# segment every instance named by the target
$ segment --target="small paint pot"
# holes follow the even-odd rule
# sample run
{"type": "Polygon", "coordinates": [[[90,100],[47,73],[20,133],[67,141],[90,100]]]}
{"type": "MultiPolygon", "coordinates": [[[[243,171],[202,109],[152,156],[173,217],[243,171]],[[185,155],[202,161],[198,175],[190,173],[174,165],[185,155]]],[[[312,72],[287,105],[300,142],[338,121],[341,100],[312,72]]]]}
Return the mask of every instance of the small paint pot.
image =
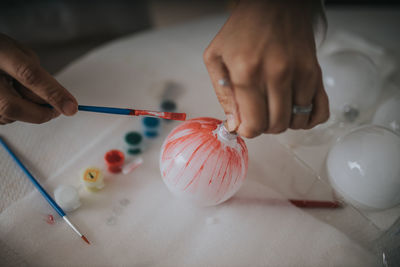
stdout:
{"type": "MultiPolygon", "coordinates": [[[[177,108],[177,106],[175,102],[171,100],[164,100],[163,102],[162,100],[160,107],[162,111],[167,112],[175,112],[177,108]]],[[[167,122],[168,123],[172,121],[172,120],[163,119],[163,121],[167,122]]]]}
{"type": "Polygon", "coordinates": [[[72,186],[68,185],[60,185],[55,189],[54,194],[55,199],[57,204],[65,211],[69,212],[75,210],[80,207],[81,204],[78,192],[76,188],[72,186]]]}
{"type": "Polygon", "coordinates": [[[145,117],[142,119],[143,133],[146,138],[155,138],[159,136],[160,128],[160,119],[152,117],[145,117]]]}
{"type": "Polygon", "coordinates": [[[105,154],[104,158],[108,168],[108,171],[112,173],[118,173],[122,171],[122,167],[124,163],[125,157],[123,152],[119,150],[110,150],[105,154]]]}
{"type": "Polygon", "coordinates": [[[125,150],[128,155],[137,155],[142,153],[143,151],[143,138],[141,133],[135,131],[131,131],[131,132],[126,133],[124,138],[125,144],[125,150]]]}
{"type": "Polygon", "coordinates": [[[104,186],[104,176],[102,172],[99,168],[95,167],[88,167],[82,172],[81,177],[83,183],[86,189],[90,191],[97,191],[103,188],[104,186]]]}

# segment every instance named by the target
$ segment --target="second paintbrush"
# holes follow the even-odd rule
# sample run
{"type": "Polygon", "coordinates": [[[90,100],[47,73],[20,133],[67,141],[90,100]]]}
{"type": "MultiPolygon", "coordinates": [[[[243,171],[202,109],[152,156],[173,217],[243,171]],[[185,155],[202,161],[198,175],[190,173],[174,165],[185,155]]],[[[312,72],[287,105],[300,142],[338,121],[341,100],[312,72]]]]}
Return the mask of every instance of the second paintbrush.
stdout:
{"type": "Polygon", "coordinates": [[[123,115],[140,116],[150,116],[155,117],[172,120],[176,120],[185,121],[186,119],[186,113],[165,112],[161,111],[155,111],[143,110],[123,108],[106,107],[90,106],[82,105],[78,105],[78,110],[83,111],[102,113],[115,114],[123,115]]]}

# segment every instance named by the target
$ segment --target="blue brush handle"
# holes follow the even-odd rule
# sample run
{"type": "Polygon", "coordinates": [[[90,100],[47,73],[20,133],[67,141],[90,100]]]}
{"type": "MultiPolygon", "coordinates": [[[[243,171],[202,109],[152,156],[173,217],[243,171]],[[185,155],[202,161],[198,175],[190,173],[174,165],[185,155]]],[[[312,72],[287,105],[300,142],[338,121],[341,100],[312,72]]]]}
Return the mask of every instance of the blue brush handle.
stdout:
{"type": "Polygon", "coordinates": [[[9,154],[12,158],[27,176],[37,189],[43,196],[48,202],[57,212],[62,218],[66,215],[65,213],[45,190],[34,177],[18,158],[8,146],[0,136],[0,143],[9,154]]]}
{"type": "Polygon", "coordinates": [[[129,109],[118,108],[106,107],[88,106],[82,105],[78,105],[78,110],[83,111],[95,112],[102,113],[116,114],[125,115],[130,115],[133,110],[129,109]]]}
{"type": "MultiPolygon", "coordinates": [[[[116,114],[123,115],[132,115],[132,111],[133,112],[135,111],[131,109],[122,108],[104,107],[95,106],[79,105],[78,106],[78,110],[83,111],[93,112],[100,113],[116,114]]],[[[51,105],[47,104],[42,104],[42,106],[50,108],[54,108],[51,105]]]]}

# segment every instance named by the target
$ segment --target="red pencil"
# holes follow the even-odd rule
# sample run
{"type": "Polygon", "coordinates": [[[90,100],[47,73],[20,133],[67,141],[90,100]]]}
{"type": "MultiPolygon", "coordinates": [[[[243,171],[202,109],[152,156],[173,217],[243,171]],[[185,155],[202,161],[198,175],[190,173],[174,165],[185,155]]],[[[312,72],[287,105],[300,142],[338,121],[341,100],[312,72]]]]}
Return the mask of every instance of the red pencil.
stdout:
{"type": "Polygon", "coordinates": [[[292,199],[287,200],[292,203],[294,205],[298,207],[305,208],[338,208],[342,207],[341,203],[338,201],[329,201],[309,200],[304,200],[292,199]]]}

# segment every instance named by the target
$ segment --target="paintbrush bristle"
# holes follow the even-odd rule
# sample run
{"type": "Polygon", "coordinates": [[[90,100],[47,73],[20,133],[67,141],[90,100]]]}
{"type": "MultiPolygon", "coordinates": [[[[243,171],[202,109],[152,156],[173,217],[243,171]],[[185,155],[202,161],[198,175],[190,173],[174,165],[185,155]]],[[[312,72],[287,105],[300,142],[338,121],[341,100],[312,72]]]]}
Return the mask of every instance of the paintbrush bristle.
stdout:
{"type": "Polygon", "coordinates": [[[90,243],[88,239],[83,235],[81,237],[86,243],[90,245],[90,243]]]}

